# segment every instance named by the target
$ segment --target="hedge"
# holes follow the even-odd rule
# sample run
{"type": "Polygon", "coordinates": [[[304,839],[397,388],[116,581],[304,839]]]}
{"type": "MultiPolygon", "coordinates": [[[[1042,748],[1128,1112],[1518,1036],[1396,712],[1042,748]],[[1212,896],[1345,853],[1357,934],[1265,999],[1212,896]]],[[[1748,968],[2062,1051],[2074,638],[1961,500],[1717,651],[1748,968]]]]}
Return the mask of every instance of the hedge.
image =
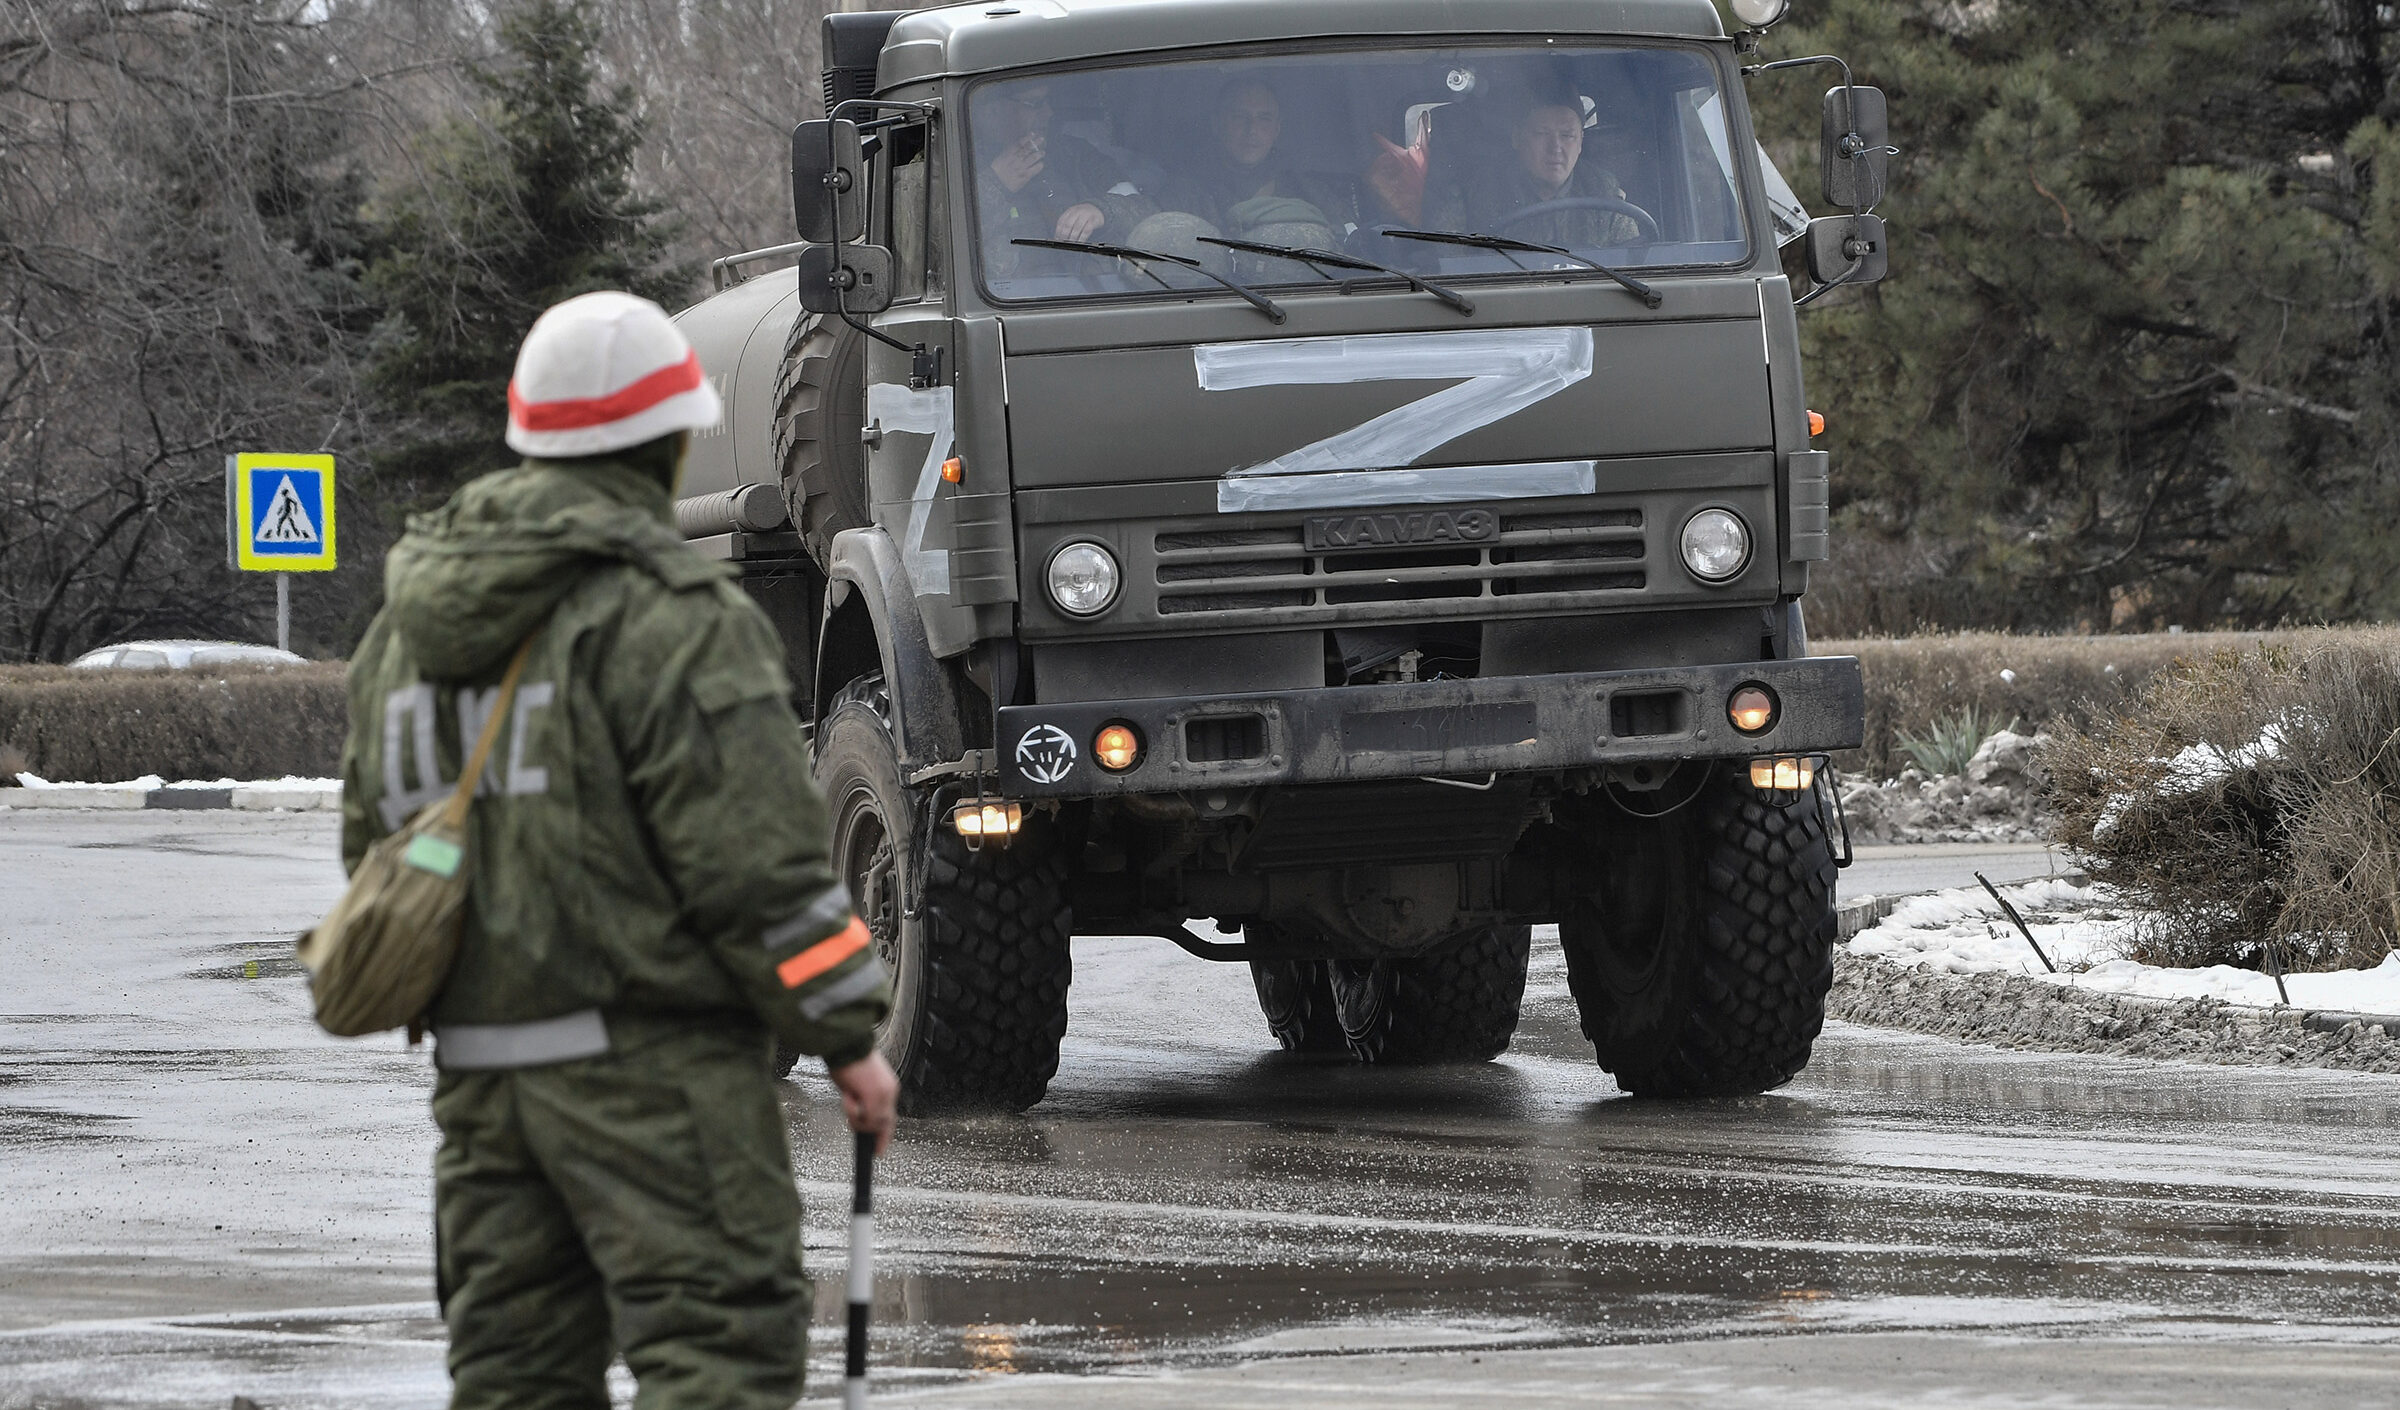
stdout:
{"type": "Polygon", "coordinates": [[[345,664],[314,661],[300,666],[230,667],[202,670],[81,670],[50,666],[0,667],[0,747],[21,757],[24,769],[54,781],[114,782],[154,773],[170,781],[335,776],[346,728],[345,664]]]}

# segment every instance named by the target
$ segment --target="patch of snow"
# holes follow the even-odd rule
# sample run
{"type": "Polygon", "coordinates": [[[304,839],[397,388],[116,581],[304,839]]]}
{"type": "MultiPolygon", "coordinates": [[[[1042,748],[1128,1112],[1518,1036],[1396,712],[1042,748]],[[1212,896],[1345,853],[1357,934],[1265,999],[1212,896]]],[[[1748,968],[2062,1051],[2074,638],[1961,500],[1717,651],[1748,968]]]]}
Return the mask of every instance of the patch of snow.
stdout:
{"type": "Polygon", "coordinates": [[[209,781],[181,781],[166,786],[177,788],[240,789],[256,792],[280,792],[312,794],[328,791],[339,793],[343,785],[340,778],[306,778],[294,776],[285,776],[279,779],[261,780],[240,780],[225,778],[209,781]]]}
{"type": "Polygon", "coordinates": [[[27,772],[16,775],[19,786],[31,789],[79,790],[108,789],[112,790],[131,789],[149,790],[164,786],[164,779],[154,774],[127,781],[107,783],[77,782],[55,782],[27,772]]]}
{"type": "Polygon", "coordinates": [[[118,789],[154,790],[161,788],[194,789],[242,789],[260,792],[282,792],[309,794],[341,791],[343,781],[338,778],[305,778],[294,776],[265,780],[238,780],[230,778],[211,780],[181,780],[169,783],[155,773],[134,779],[110,783],[50,781],[28,772],[16,775],[19,785],[31,789],[73,790],[118,789]]]}
{"type": "Polygon", "coordinates": [[[2253,741],[2230,751],[2206,743],[2188,746],[2171,759],[2161,761],[2166,771],[2155,787],[2160,797],[2186,796],[2282,757],[2288,735],[2282,722],[2269,723],[2253,741]]]}
{"type": "MultiPolygon", "coordinates": [[[[2127,957],[2135,937],[2136,918],[2110,887],[2075,885],[2065,879],[2053,878],[2002,889],[2060,972],[2048,973],[2004,913],[1981,888],[1962,888],[1903,900],[1883,922],[1858,934],[1849,944],[1851,952],[1947,974],[2008,973],[2087,990],[2165,999],[2213,998],[2242,1005],[2271,1007],[2280,1002],[2272,975],[2228,966],[2182,969],[2145,965],[2127,957]]],[[[2295,1007],[2386,1014],[2400,1013],[2400,951],[2373,968],[2286,975],[2285,982],[2295,1007]]]]}
{"type": "Polygon", "coordinates": [[[2105,800],[2091,832],[2095,841],[2107,841],[2129,812],[2143,802],[2187,797],[2282,758],[2289,742],[2288,720],[2280,720],[2268,723],[2253,741],[2230,750],[2204,743],[2187,746],[2170,759],[2152,759],[2164,771],[2157,781],[2138,792],[2111,793],[2105,800]]]}

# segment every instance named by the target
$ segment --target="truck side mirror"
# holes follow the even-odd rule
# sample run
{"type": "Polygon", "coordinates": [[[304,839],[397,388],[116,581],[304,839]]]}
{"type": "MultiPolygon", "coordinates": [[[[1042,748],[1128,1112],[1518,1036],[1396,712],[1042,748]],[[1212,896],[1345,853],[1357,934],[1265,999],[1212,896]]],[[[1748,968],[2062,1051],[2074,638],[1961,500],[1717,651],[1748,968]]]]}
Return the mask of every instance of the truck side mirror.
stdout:
{"type": "Polygon", "coordinates": [[[818,243],[801,250],[798,260],[799,301],[805,312],[871,314],[885,311],[892,302],[893,255],[885,247],[855,243],[818,243]]]}
{"type": "Polygon", "coordinates": [[[855,122],[843,119],[803,121],[794,128],[792,143],[792,191],[797,231],[805,242],[824,244],[862,240],[865,232],[866,194],[864,184],[865,163],[860,133],[855,122]]]}
{"type": "Polygon", "coordinates": [[[1885,95],[1878,87],[1845,85],[1828,89],[1823,98],[1821,126],[1821,170],[1823,195],[1828,204],[1862,210],[1878,203],[1887,189],[1889,132],[1885,95]]]}
{"type": "Polygon", "coordinates": [[[1863,285],[1881,281],[1888,273],[1888,253],[1883,219],[1870,214],[1826,216],[1811,220],[1807,228],[1807,266],[1812,280],[1821,287],[1832,284],[1863,285]]]}

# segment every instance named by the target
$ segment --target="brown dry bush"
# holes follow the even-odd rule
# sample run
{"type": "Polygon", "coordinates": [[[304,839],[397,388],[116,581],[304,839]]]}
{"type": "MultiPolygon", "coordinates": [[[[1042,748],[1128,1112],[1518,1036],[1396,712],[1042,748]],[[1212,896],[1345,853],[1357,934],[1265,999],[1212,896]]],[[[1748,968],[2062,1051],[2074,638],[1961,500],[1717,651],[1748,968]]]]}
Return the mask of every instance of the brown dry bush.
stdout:
{"type": "Polygon", "coordinates": [[[111,782],[155,773],[169,780],[335,775],[347,723],[344,665],[327,662],[293,666],[144,671],[88,670],[37,666],[0,668],[0,741],[23,754],[30,772],[57,781],[111,782]]]}
{"type": "Polygon", "coordinates": [[[2149,913],[2132,957],[2148,963],[2322,969],[2374,966],[2400,941],[2400,649],[2356,636],[2300,649],[2274,644],[2186,661],[2155,678],[2127,708],[2087,729],[2058,728],[2043,755],[2062,841],[2085,856],[2096,879],[2122,888],[2149,913]]]}
{"type": "Polygon", "coordinates": [[[1865,731],[1863,748],[1834,755],[1843,773],[1872,778],[1892,777],[1910,763],[1898,740],[1902,734],[1927,737],[1937,723],[1971,709],[1986,719],[2021,721],[2020,729],[2087,728],[2126,709],[2146,685],[2180,660],[2205,657],[2219,651],[2274,645],[2305,652],[2337,641],[2400,646],[2400,631],[2388,629],[2297,629],[2271,632],[2074,636],[2045,636],[1990,632],[1812,642],[1813,654],[1858,656],[1865,685],[1865,731]]]}

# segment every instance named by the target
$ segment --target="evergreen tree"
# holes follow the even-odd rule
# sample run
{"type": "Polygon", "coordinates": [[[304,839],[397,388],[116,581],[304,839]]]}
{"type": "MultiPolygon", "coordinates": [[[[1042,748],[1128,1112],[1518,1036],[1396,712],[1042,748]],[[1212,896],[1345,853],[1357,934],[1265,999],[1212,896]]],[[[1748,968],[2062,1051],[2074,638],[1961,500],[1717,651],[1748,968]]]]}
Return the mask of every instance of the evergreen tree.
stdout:
{"type": "Polygon", "coordinates": [[[630,177],[643,135],[631,87],[605,87],[599,70],[597,26],[576,0],[528,0],[499,21],[499,54],[469,75],[484,100],[477,115],[440,126],[415,144],[423,179],[390,193],[379,212],[384,248],[368,278],[387,308],[371,382],[399,431],[373,459],[385,490],[418,501],[439,498],[463,480],[514,461],[504,443],[505,391],[518,343],[542,310],[570,296],[601,289],[622,289],[675,307],[693,284],[693,271],[668,261],[674,230],[658,202],[637,195],[630,177]]]}
{"type": "MultiPolygon", "coordinates": [[[[1815,0],[1811,27],[1773,32],[1766,56],[1841,52],[1889,94],[1898,146],[1889,200],[1893,277],[1876,289],[1834,295],[1802,317],[1814,405],[1828,411],[1839,533],[1819,610],[1828,627],[1906,630],[1924,620],[1950,625],[2139,627],[2389,615],[2400,610],[2400,545],[2389,529],[2400,502],[2400,391],[2392,339],[2400,280],[2400,117],[2387,57],[2394,21],[2362,0],[2145,0],[1891,4],[1886,0],[1815,0]]],[[[1809,133],[1826,79],[1780,74],[1750,79],[1763,133],[1809,133]]],[[[1777,155],[1796,176],[1815,164],[1797,143],[1777,155]]]]}

